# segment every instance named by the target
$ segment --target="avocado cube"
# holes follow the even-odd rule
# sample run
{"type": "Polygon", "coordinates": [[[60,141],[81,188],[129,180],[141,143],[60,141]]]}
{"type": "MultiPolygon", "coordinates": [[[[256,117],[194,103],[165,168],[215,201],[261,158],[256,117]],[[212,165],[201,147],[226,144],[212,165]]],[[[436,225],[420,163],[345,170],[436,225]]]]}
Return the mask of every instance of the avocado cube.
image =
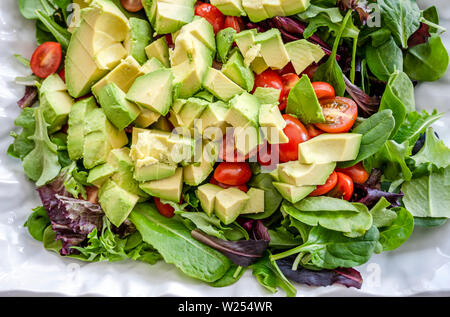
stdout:
{"type": "Polygon", "coordinates": [[[206,19],[202,17],[196,16],[192,22],[182,27],[180,31],[172,35],[174,43],[179,36],[183,36],[187,33],[189,33],[206,46],[210,51],[215,52],[216,50],[216,43],[214,31],[212,26],[206,19]]]}
{"type": "Polygon", "coordinates": [[[106,163],[97,166],[90,170],[88,175],[87,182],[90,184],[92,184],[98,188],[102,186],[108,178],[116,172],[116,169],[110,165],[106,163]]]}
{"type": "Polygon", "coordinates": [[[156,15],[153,21],[151,20],[154,29],[156,33],[161,34],[166,34],[175,32],[181,28],[184,25],[191,22],[194,17],[194,8],[190,6],[179,5],[174,3],[168,3],[157,0],[155,0],[156,4],[156,15]]]}
{"type": "Polygon", "coordinates": [[[153,42],[145,48],[146,56],[147,54],[148,59],[155,58],[166,68],[170,67],[169,56],[169,50],[165,37],[161,37],[153,42]]]}
{"type": "Polygon", "coordinates": [[[118,227],[125,221],[132,210],[138,201],[139,197],[126,191],[118,185],[112,180],[108,180],[107,182],[103,184],[99,191],[99,203],[108,218],[112,224],[118,227]]]}
{"type": "Polygon", "coordinates": [[[183,168],[183,178],[185,183],[192,186],[197,186],[200,184],[210,175],[214,168],[214,164],[217,160],[219,149],[218,151],[218,146],[214,141],[209,143],[205,143],[202,145],[201,158],[199,164],[193,163],[188,165],[183,168]]]}
{"type": "Polygon", "coordinates": [[[308,164],[303,164],[298,161],[292,161],[285,163],[278,165],[278,173],[280,181],[281,182],[289,184],[296,186],[313,185],[321,185],[325,184],[327,180],[336,167],[336,163],[308,164]]]}
{"type": "Polygon", "coordinates": [[[306,11],[310,4],[310,0],[280,0],[281,5],[284,12],[285,12],[286,16],[289,16],[297,14],[306,11]]]}
{"type": "Polygon", "coordinates": [[[204,90],[203,90],[194,95],[194,97],[202,99],[207,101],[211,103],[214,102],[215,98],[212,94],[204,90]]]}
{"type": "Polygon", "coordinates": [[[231,16],[245,16],[246,14],[242,6],[242,4],[241,0],[211,0],[211,4],[218,8],[224,15],[231,16]]]}
{"type": "Polygon", "coordinates": [[[254,92],[253,95],[257,97],[259,100],[261,104],[270,104],[274,105],[279,103],[281,92],[281,90],[273,88],[267,87],[257,87],[254,92]]]}
{"type": "Polygon", "coordinates": [[[152,56],[143,66],[142,64],[141,70],[143,74],[147,74],[157,70],[165,68],[164,66],[157,58],[153,57],[152,56]]]}
{"type": "Polygon", "coordinates": [[[138,61],[140,65],[144,64],[148,60],[145,49],[150,43],[153,40],[152,35],[152,30],[150,24],[145,20],[133,17],[132,16],[129,20],[131,30],[129,36],[126,40],[125,45],[130,55],[138,61]]]}
{"type": "Polygon", "coordinates": [[[178,168],[173,176],[166,178],[143,183],[140,184],[140,188],[147,193],[152,196],[171,201],[178,203],[180,202],[182,190],[183,178],[183,172],[182,168],[178,168]]]}
{"type": "Polygon", "coordinates": [[[251,187],[247,193],[249,197],[249,199],[244,209],[241,213],[242,214],[251,214],[260,213],[264,212],[264,190],[259,189],[251,187]]]}
{"type": "Polygon", "coordinates": [[[231,49],[234,42],[235,35],[237,34],[236,30],[230,27],[223,29],[218,32],[216,37],[217,55],[217,59],[223,63],[226,63],[228,59],[228,55],[231,49]]]}
{"type": "Polygon", "coordinates": [[[275,187],[282,196],[285,199],[290,202],[294,204],[300,201],[305,198],[316,189],[316,186],[297,186],[284,183],[277,182],[273,182],[274,187],[275,187]]]}
{"type": "Polygon", "coordinates": [[[288,143],[289,139],[283,131],[286,126],[286,122],[283,118],[279,109],[277,105],[265,104],[261,106],[259,116],[259,123],[269,144],[279,144],[288,143]]]}
{"type": "Polygon", "coordinates": [[[228,125],[225,119],[229,108],[227,104],[221,101],[218,101],[214,103],[210,103],[206,109],[202,114],[200,118],[201,122],[201,132],[204,138],[208,138],[211,140],[221,140],[225,134],[226,128],[228,125]]]}
{"type": "Polygon", "coordinates": [[[250,197],[244,192],[238,189],[234,188],[229,188],[221,191],[216,194],[214,211],[217,217],[226,225],[230,224],[235,221],[238,216],[244,209],[250,197]]]}
{"type": "Polygon", "coordinates": [[[231,56],[226,64],[223,65],[222,70],[223,74],[224,74],[240,86],[247,91],[253,90],[254,84],[254,76],[252,71],[244,65],[244,60],[239,51],[235,51],[231,56]]]}
{"type": "Polygon", "coordinates": [[[141,167],[135,166],[134,179],[141,182],[149,181],[158,180],[173,176],[175,173],[178,166],[164,163],[156,163],[154,164],[146,165],[141,167]]]}
{"type": "Polygon", "coordinates": [[[246,127],[250,125],[254,127],[259,127],[259,112],[260,104],[257,97],[245,92],[240,95],[235,96],[230,102],[230,108],[227,114],[225,119],[228,123],[234,127],[246,127]]]}
{"type": "Polygon", "coordinates": [[[291,42],[286,44],[285,47],[296,73],[300,74],[309,66],[314,62],[319,63],[321,59],[325,56],[325,53],[320,46],[303,39],[300,40],[291,42]]]}
{"type": "Polygon", "coordinates": [[[250,20],[250,21],[255,23],[258,22],[265,20],[271,17],[266,11],[264,8],[262,0],[242,0],[242,5],[250,20]]]}
{"type": "Polygon", "coordinates": [[[122,130],[129,126],[140,114],[140,109],[134,104],[126,100],[126,95],[115,83],[111,82],[99,90],[97,98],[107,117],[119,130],[122,130]]]}
{"type": "Polygon", "coordinates": [[[197,191],[196,189],[196,194],[200,202],[202,209],[210,216],[213,214],[215,205],[215,200],[217,193],[218,193],[224,189],[216,185],[210,184],[205,184],[203,185],[198,187],[197,191]]]}
{"type": "Polygon", "coordinates": [[[261,44],[261,50],[260,52],[266,64],[270,67],[274,69],[281,69],[287,65],[291,61],[285,47],[279,30],[274,28],[263,33],[259,34],[255,37],[255,44],[261,44]]]}
{"type": "Polygon", "coordinates": [[[228,101],[236,96],[246,91],[243,89],[226,76],[220,71],[210,67],[207,72],[204,81],[203,85],[205,88],[207,90],[219,99],[224,101],[228,101]]]}
{"type": "Polygon", "coordinates": [[[286,14],[283,9],[281,3],[282,0],[262,0],[262,3],[265,10],[270,17],[281,16],[286,16],[286,14]]]}
{"type": "Polygon", "coordinates": [[[136,118],[135,123],[136,127],[143,128],[145,128],[153,124],[159,120],[162,116],[158,113],[142,107],[139,107],[140,111],[141,111],[138,117],[136,118]]]}
{"type": "Polygon", "coordinates": [[[238,127],[234,128],[234,135],[235,147],[238,153],[243,155],[244,157],[248,155],[251,151],[255,150],[260,145],[264,143],[264,139],[261,132],[259,128],[255,128],[254,126],[250,125],[245,127],[238,127]]]}
{"type": "Polygon", "coordinates": [[[339,134],[322,134],[303,143],[299,144],[299,162],[310,164],[314,163],[319,164],[325,164],[331,162],[352,161],[358,156],[361,143],[362,134],[353,133],[341,133],[339,134]]]}

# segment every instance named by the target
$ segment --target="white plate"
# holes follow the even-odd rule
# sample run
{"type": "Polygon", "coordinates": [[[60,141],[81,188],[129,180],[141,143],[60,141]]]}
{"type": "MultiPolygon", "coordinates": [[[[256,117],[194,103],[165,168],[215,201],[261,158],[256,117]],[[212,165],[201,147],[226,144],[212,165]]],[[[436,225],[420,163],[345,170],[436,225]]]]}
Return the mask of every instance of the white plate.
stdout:
{"type": "MultiPolygon", "coordinates": [[[[23,87],[15,85],[13,81],[16,76],[28,75],[29,71],[14,59],[13,54],[18,53],[29,58],[35,47],[34,23],[23,19],[17,8],[17,0],[2,0],[0,12],[0,224],[0,295],[46,294],[59,295],[150,296],[267,296],[272,295],[259,285],[249,270],[236,285],[221,289],[213,288],[183,275],[174,266],[161,262],[153,266],[131,261],[116,263],[96,263],[88,264],[62,257],[44,250],[41,243],[32,239],[23,225],[32,209],[40,204],[34,185],[26,179],[20,161],[6,156],[6,149],[13,139],[8,135],[13,128],[13,122],[20,112],[15,102],[23,95],[23,87]]],[[[364,278],[364,283],[361,291],[337,286],[317,288],[297,285],[299,296],[337,296],[437,294],[450,294],[450,224],[437,228],[429,229],[417,228],[408,242],[397,250],[373,256],[369,263],[359,268],[364,278]]],[[[417,89],[417,102],[423,109],[448,111],[450,97],[449,72],[440,82],[421,84],[417,89]]],[[[445,0],[433,1],[418,1],[423,4],[438,6],[443,26],[450,30],[450,3],[445,0]]],[[[441,137],[450,145],[450,113],[435,126],[441,137]]],[[[450,43],[449,32],[443,36],[448,48],[450,43]]],[[[284,292],[280,291],[274,296],[284,296],[284,292]]]]}

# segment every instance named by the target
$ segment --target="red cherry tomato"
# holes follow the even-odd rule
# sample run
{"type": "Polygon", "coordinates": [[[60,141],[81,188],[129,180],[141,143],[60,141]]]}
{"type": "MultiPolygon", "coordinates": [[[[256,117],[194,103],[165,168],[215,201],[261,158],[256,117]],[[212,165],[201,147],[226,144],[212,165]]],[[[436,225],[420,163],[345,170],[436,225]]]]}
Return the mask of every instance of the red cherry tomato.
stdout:
{"type": "Polygon", "coordinates": [[[219,9],[212,5],[207,3],[203,3],[195,8],[195,15],[200,16],[206,19],[213,27],[215,34],[224,28],[225,17],[219,9]]]}
{"type": "Polygon", "coordinates": [[[292,73],[296,73],[292,63],[290,61],[285,67],[278,71],[279,75],[281,76],[285,74],[292,73]]]}
{"type": "Polygon", "coordinates": [[[298,160],[298,145],[308,140],[309,138],[307,131],[303,124],[296,118],[286,114],[283,117],[287,124],[283,131],[289,139],[289,142],[284,144],[279,144],[279,158],[281,162],[295,161],[298,160]]]}
{"type": "Polygon", "coordinates": [[[156,207],[161,215],[166,216],[164,217],[170,218],[174,216],[174,208],[168,204],[163,204],[159,198],[155,197],[154,198],[154,202],[156,207]]]}
{"type": "Polygon", "coordinates": [[[351,167],[345,168],[336,168],[336,171],[343,173],[347,175],[356,183],[362,184],[366,182],[370,176],[368,172],[366,171],[361,163],[359,163],[351,167]]]}
{"type": "Polygon", "coordinates": [[[336,185],[338,181],[338,177],[336,173],[336,172],[333,171],[333,172],[329,177],[324,185],[321,185],[317,186],[316,190],[309,194],[309,196],[320,196],[326,194],[332,190],[336,185]]]}
{"type": "Polygon", "coordinates": [[[242,20],[240,17],[228,16],[225,19],[223,29],[228,28],[230,27],[236,30],[237,33],[239,33],[244,29],[244,25],[242,20]]]}
{"type": "Polygon", "coordinates": [[[308,67],[303,71],[301,75],[305,74],[311,79],[309,80],[313,80],[314,75],[319,66],[318,65],[313,63],[313,64],[308,67]]]}
{"type": "Polygon", "coordinates": [[[46,78],[57,71],[61,63],[62,57],[62,52],[60,44],[55,42],[45,42],[38,47],[33,54],[31,59],[30,64],[32,70],[35,75],[41,78],[46,78]]]}
{"type": "Polygon", "coordinates": [[[216,168],[214,172],[214,177],[218,182],[229,185],[233,185],[233,186],[246,184],[250,180],[252,173],[249,164],[245,162],[221,162],[216,168]]]}
{"type": "Polygon", "coordinates": [[[284,87],[283,82],[280,75],[275,71],[270,69],[267,70],[260,74],[255,76],[255,82],[253,92],[255,91],[257,87],[268,88],[272,88],[277,89],[281,91],[279,100],[281,104],[281,102],[284,95],[284,87]]]}
{"type": "Polygon", "coordinates": [[[219,154],[219,158],[224,162],[244,162],[257,154],[259,147],[253,149],[246,155],[241,154],[235,147],[234,140],[234,136],[232,135],[226,134],[223,138],[220,148],[219,154]]]}
{"type": "Polygon", "coordinates": [[[275,169],[278,162],[279,156],[279,149],[278,145],[273,145],[269,144],[266,142],[259,150],[257,157],[258,163],[268,169],[275,169]],[[272,161],[275,157],[277,162],[272,161]]]}
{"type": "Polygon", "coordinates": [[[331,99],[335,98],[335,91],[333,87],[329,84],[325,82],[313,82],[312,85],[318,99],[331,99]]]}
{"type": "Polygon", "coordinates": [[[354,190],[354,184],[352,179],[348,175],[338,172],[336,172],[337,176],[337,183],[335,187],[328,193],[328,196],[339,198],[349,201],[351,198],[353,194],[354,190]]]}
{"type": "Polygon", "coordinates": [[[143,9],[142,1],[140,0],[121,0],[121,3],[122,5],[127,11],[132,12],[137,12],[143,9]]]}
{"type": "Polygon", "coordinates": [[[230,188],[236,188],[246,193],[247,193],[249,189],[248,188],[246,185],[240,185],[234,186],[221,183],[214,179],[214,177],[211,177],[210,182],[210,183],[218,186],[225,189],[230,188]]]}
{"type": "Polygon", "coordinates": [[[296,84],[300,79],[295,73],[289,73],[281,76],[282,81],[284,86],[284,94],[283,96],[279,107],[280,111],[284,110],[285,109],[287,105],[287,101],[289,94],[291,90],[296,84]]]}
{"type": "Polygon", "coordinates": [[[305,126],[306,128],[310,139],[315,137],[324,133],[324,132],[318,129],[312,124],[308,124],[305,126]]]}
{"type": "Polygon", "coordinates": [[[60,77],[64,82],[66,81],[65,76],[65,68],[62,68],[58,73],[58,74],[60,77]]]}
{"type": "Polygon", "coordinates": [[[343,97],[335,97],[334,99],[322,100],[320,102],[326,121],[326,123],[316,123],[315,126],[321,130],[330,133],[344,133],[349,131],[353,126],[358,114],[358,109],[356,104],[353,100],[343,97]]]}

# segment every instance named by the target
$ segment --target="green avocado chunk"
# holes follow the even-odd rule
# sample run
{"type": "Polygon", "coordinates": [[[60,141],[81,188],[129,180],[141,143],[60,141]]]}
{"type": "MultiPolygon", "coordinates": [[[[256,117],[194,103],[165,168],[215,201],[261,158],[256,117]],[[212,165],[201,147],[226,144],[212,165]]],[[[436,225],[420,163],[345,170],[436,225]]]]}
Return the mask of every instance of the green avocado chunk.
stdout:
{"type": "Polygon", "coordinates": [[[129,36],[125,42],[125,46],[131,56],[135,58],[141,65],[145,63],[148,60],[145,49],[151,42],[153,40],[152,35],[152,30],[150,24],[145,20],[132,17],[129,20],[131,30],[129,36]]]}
{"type": "Polygon", "coordinates": [[[90,184],[92,184],[97,187],[101,187],[109,178],[112,175],[116,172],[116,169],[110,165],[106,163],[97,166],[90,170],[88,175],[87,182],[90,184]]]}
{"type": "Polygon", "coordinates": [[[226,121],[234,127],[246,127],[250,125],[256,128],[259,127],[259,112],[260,104],[258,98],[246,92],[241,94],[234,97],[230,102],[230,108],[226,116],[226,121]]]}
{"type": "Polygon", "coordinates": [[[253,72],[249,68],[244,65],[244,60],[240,52],[236,50],[222,67],[222,71],[226,76],[232,80],[237,84],[244,89],[249,92],[249,91],[253,90],[254,84],[254,76],[253,72]]]}
{"type": "Polygon", "coordinates": [[[169,56],[169,50],[165,37],[161,37],[153,42],[145,48],[146,56],[147,54],[148,59],[155,58],[163,64],[163,66],[167,68],[170,67],[169,56]]]}
{"type": "Polygon", "coordinates": [[[291,42],[286,44],[285,46],[291,61],[296,73],[300,74],[309,66],[313,63],[319,63],[321,59],[326,55],[322,48],[318,45],[312,43],[304,39],[300,40],[291,42]]]}
{"type": "Polygon", "coordinates": [[[247,193],[249,197],[249,199],[244,209],[241,213],[242,214],[251,214],[260,213],[264,212],[264,190],[252,187],[247,193]]]}
{"type": "Polygon", "coordinates": [[[285,199],[292,203],[296,203],[300,201],[306,197],[312,192],[316,189],[316,186],[297,186],[289,184],[277,182],[273,182],[274,186],[283,197],[285,199]]]}
{"type": "Polygon", "coordinates": [[[140,188],[147,193],[152,196],[160,198],[165,200],[169,200],[174,202],[179,203],[181,198],[183,179],[183,168],[178,168],[173,176],[163,179],[146,182],[140,184],[140,188]]]}
{"type": "Polygon", "coordinates": [[[211,0],[211,4],[218,8],[224,15],[229,16],[245,16],[246,14],[242,6],[242,1],[240,0],[211,0]]]}
{"type": "Polygon", "coordinates": [[[229,188],[221,191],[216,194],[215,201],[215,206],[214,210],[217,217],[226,225],[230,224],[235,221],[238,216],[244,209],[249,199],[249,196],[241,190],[234,188],[229,188]]]}
{"type": "Polygon", "coordinates": [[[299,163],[299,161],[293,161],[285,163],[278,165],[278,176],[281,182],[289,184],[296,186],[313,185],[322,185],[326,182],[330,175],[334,170],[336,166],[335,162],[330,163],[306,164],[299,163]]]}
{"type": "Polygon", "coordinates": [[[228,59],[228,55],[231,49],[234,42],[234,38],[236,34],[236,30],[230,27],[223,29],[218,32],[216,38],[217,54],[218,60],[222,62],[222,63],[226,63],[228,59]]]}
{"type": "Polygon", "coordinates": [[[218,193],[224,189],[214,184],[205,184],[200,186],[199,186],[197,190],[196,189],[196,194],[199,200],[203,210],[206,213],[210,216],[213,214],[214,210],[215,203],[215,199],[217,194],[218,193]]]}
{"type": "Polygon", "coordinates": [[[219,99],[224,101],[228,101],[235,96],[246,91],[243,89],[224,74],[220,71],[210,67],[206,73],[203,85],[206,90],[207,90],[219,99]]]}

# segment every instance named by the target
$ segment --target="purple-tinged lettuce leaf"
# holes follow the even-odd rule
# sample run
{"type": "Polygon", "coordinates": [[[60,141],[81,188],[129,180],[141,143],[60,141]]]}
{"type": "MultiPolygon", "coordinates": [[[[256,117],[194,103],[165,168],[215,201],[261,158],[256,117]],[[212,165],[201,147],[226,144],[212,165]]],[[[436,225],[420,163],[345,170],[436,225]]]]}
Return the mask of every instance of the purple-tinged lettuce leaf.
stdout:
{"type": "Polygon", "coordinates": [[[355,85],[344,75],[344,79],[347,93],[351,96],[358,106],[359,115],[366,118],[377,112],[380,106],[381,98],[377,96],[370,96],[365,93],[362,89],[355,85]]]}
{"type": "Polygon", "coordinates": [[[365,184],[361,184],[355,183],[354,186],[354,193],[352,199],[353,202],[361,203],[371,208],[376,205],[379,200],[383,197],[389,202],[390,202],[392,207],[397,207],[401,206],[400,199],[404,196],[403,193],[395,193],[385,192],[381,190],[369,187],[365,184]]]}
{"type": "Polygon", "coordinates": [[[338,0],[338,4],[341,10],[346,10],[350,9],[356,11],[358,14],[360,18],[361,24],[365,25],[370,17],[370,10],[367,5],[367,3],[361,3],[360,4],[358,0],[338,0]]]}
{"type": "MultiPolygon", "coordinates": [[[[192,237],[210,247],[220,252],[237,265],[246,267],[256,262],[256,261],[264,256],[265,252],[269,245],[269,240],[251,240],[227,241],[210,236],[199,230],[197,228],[191,232],[192,237]]],[[[259,234],[258,232],[255,236],[259,234]]]]}
{"type": "Polygon", "coordinates": [[[33,106],[37,101],[38,99],[38,89],[34,86],[26,86],[24,95],[17,103],[19,107],[23,109],[29,107],[33,106]]]}
{"type": "Polygon", "coordinates": [[[427,24],[421,23],[421,24],[418,30],[414,33],[411,36],[408,40],[408,48],[411,48],[418,45],[426,43],[431,36],[430,31],[429,33],[430,28],[427,24]]]}
{"type": "Polygon", "coordinates": [[[277,261],[276,262],[279,268],[286,278],[292,281],[310,286],[327,286],[335,284],[339,284],[348,287],[352,287],[360,289],[362,285],[362,276],[358,271],[352,268],[339,268],[332,270],[312,270],[301,267],[298,267],[296,271],[291,269],[295,260],[296,256],[291,256],[277,261]]]}

